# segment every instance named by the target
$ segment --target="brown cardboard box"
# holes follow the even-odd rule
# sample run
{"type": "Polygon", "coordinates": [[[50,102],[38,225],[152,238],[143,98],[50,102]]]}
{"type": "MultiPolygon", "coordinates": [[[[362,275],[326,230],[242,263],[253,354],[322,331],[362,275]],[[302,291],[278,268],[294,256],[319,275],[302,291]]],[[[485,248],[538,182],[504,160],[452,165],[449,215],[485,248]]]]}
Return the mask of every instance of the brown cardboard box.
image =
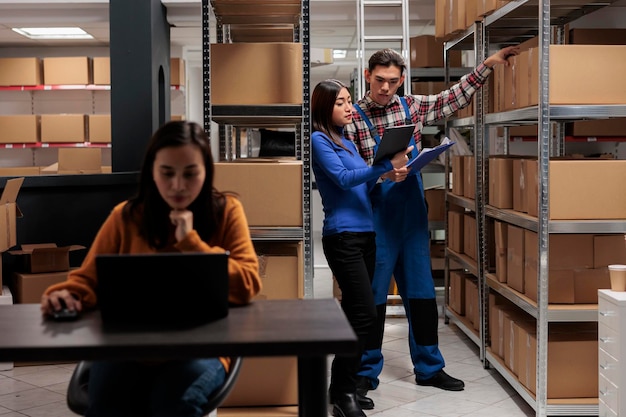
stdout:
{"type": "Polygon", "coordinates": [[[0,58],[0,85],[5,86],[30,86],[42,84],[42,62],[40,58],[30,57],[25,57],[23,58],[0,58]]]}
{"type": "Polygon", "coordinates": [[[40,175],[40,167],[36,166],[29,166],[27,167],[0,167],[0,176],[4,177],[27,176],[31,176],[40,175]]]}
{"type": "Polygon", "coordinates": [[[291,160],[275,160],[270,162],[219,162],[215,164],[215,187],[221,191],[233,191],[238,193],[245,210],[249,226],[302,226],[303,222],[302,203],[302,162],[291,160]]]}
{"type": "Polygon", "coordinates": [[[240,373],[233,389],[223,403],[221,407],[262,406],[269,406],[298,405],[297,357],[246,357],[243,361],[240,373]]]}
{"type": "Polygon", "coordinates": [[[98,85],[111,85],[110,66],[110,57],[95,57],[92,59],[93,75],[93,84],[98,85]]]}
{"type": "Polygon", "coordinates": [[[451,205],[451,208],[448,212],[448,247],[459,254],[463,254],[464,238],[464,213],[457,208],[453,208],[451,205]]]}
{"type": "Polygon", "coordinates": [[[520,212],[527,212],[528,208],[528,200],[526,188],[527,183],[526,178],[526,158],[513,159],[512,177],[513,185],[512,183],[513,195],[513,209],[520,212]]]}
{"type": "Polygon", "coordinates": [[[411,93],[415,95],[430,95],[437,94],[447,89],[446,83],[437,81],[418,81],[416,82],[412,82],[411,86],[412,90],[411,93]]]}
{"type": "Polygon", "coordinates": [[[464,168],[464,175],[463,196],[471,199],[475,199],[476,187],[476,174],[475,157],[472,155],[465,155],[463,164],[464,168]]]}
{"type": "Polygon", "coordinates": [[[170,84],[176,86],[185,86],[185,61],[181,58],[170,58],[170,84]]]}
{"type": "Polygon", "coordinates": [[[13,275],[15,295],[15,302],[24,304],[29,303],[40,303],[42,294],[51,285],[65,281],[67,279],[68,271],[62,271],[58,272],[40,273],[33,274],[19,273],[15,272],[13,275]]]}
{"type": "Polygon", "coordinates": [[[47,57],[43,58],[43,63],[44,83],[48,85],[86,85],[91,83],[90,70],[90,58],[84,57],[47,57]]]}
{"type": "Polygon", "coordinates": [[[58,174],[86,174],[101,173],[102,157],[101,155],[102,151],[100,148],[87,147],[89,148],[59,148],[58,153],[58,174]]]}
{"type": "Polygon", "coordinates": [[[622,137],[626,136],[626,118],[609,118],[611,119],[577,121],[566,125],[566,135],[585,137],[600,137],[604,136],[613,137],[622,137]]]}
{"type": "Polygon", "coordinates": [[[524,293],[524,229],[510,224],[507,227],[507,285],[511,288],[521,293],[524,293]]]}
{"type": "Polygon", "coordinates": [[[574,302],[578,304],[598,304],[598,289],[611,289],[610,280],[607,266],[602,268],[576,269],[574,271],[574,302]]]}
{"type": "Polygon", "coordinates": [[[508,247],[507,223],[496,221],[494,222],[495,246],[495,272],[498,282],[507,283],[507,245],[508,247]]]}
{"type": "Polygon", "coordinates": [[[428,189],[424,191],[424,193],[428,208],[428,221],[445,221],[445,189],[428,189]]]}
{"type": "Polygon", "coordinates": [[[18,257],[15,269],[19,272],[31,274],[66,271],[70,270],[69,257],[69,252],[86,248],[80,245],[74,245],[59,247],[53,243],[42,243],[40,244],[22,244],[20,250],[10,250],[9,253],[18,257]]]}
{"type": "Polygon", "coordinates": [[[612,234],[610,235],[594,235],[593,240],[593,268],[599,268],[606,267],[611,264],[626,264],[626,255],[625,234],[612,234]]]}
{"type": "MultiPolygon", "coordinates": [[[[547,379],[547,395],[548,399],[557,398],[597,398],[598,392],[598,351],[597,332],[580,332],[574,331],[561,333],[551,332],[548,337],[547,379]]],[[[536,390],[536,355],[537,345],[536,334],[527,334],[526,352],[528,371],[525,386],[534,394],[536,390]]]]}
{"type": "Polygon", "coordinates": [[[88,117],[88,141],[95,143],[111,143],[111,118],[110,114],[89,114],[88,117]]]}
{"type": "Polygon", "coordinates": [[[303,92],[302,43],[225,43],[223,44],[211,44],[211,93],[212,105],[248,105],[271,104],[302,104],[303,92]]]}
{"type": "Polygon", "coordinates": [[[220,417],[298,417],[298,406],[284,406],[282,407],[220,407],[217,412],[220,417]]]}
{"type": "Polygon", "coordinates": [[[489,167],[489,204],[495,207],[506,209],[513,209],[513,157],[500,155],[491,157],[488,159],[489,167]]]}
{"type": "Polygon", "coordinates": [[[622,45],[626,44],[626,29],[622,28],[574,28],[569,31],[569,44],[590,45],[622,45]]]}
{"type": "Polygon", "coordinates": [[[0,143],[36,143],[39,139],[39,115],[0,115],[0,143]]]}
{"type": "Polygon", "coordinates": [[[464,196],[464,186],[465,166],[466,160],[464,156],[454,155],[452,158],[452,193],[459,196],[464,196]]]}
{"type": "Polygon", "coordinates": [[[466,319],[470,322],[473,328],[475,328],[480,325],[480,316],[478,304],[478,286],[476,277],[470,274],[464,274],[465,284],[465,315],[466,319]]]}
{"type": "MultiPolygon", "coordinates": [[[[623,76],[626,71],[626,45],[550,45],[549,77],[550,81],[549,90],[550,104],[559,105],[578,104],[582,105],[603,104],[623,104],[626,100],[626,80],[623,76]],[[595,79],[594,83],[589,83],[588,79],[595,79]],[[577,65],[572,66],[572,62],[576,61],[577,65]],[[578,88],[571,88],[574,84],[578,88]],[[582,61],[580,57],[586,57],[582,61]]],[[[530,105],[536,105],[538,101],[538,83],[534,81],[537,77],[538,65],[538,54],[534,54],[534,62],[530,62],[531,74],[531,81],[529,85],[531,96],[530,105]]]]}
{"type": "Polygon", "coordinates": [[[76,143],[85,142],[86,138],[86,116],[82,114],[43,114],[41,117],[41,142],[48,143],[76,143]]]}
{"type": "Polygon", "coordinates": [[[465,285],[466,274],[462,271],[450,271],[449,277],[450,279],[450,294],[449,305],[451,309],[463,317],[465,314],[465,294],[466,290],[465,285]]]}
{"type": "Polygon", "coordinates": [[[21,177],[8,180],[7,181],[0,197],[0,252],[4,251],[16,245],[16,219],[22,217],[22,214],[17,205],[16,201],[19,190],[25,178],[21,177]]]}
{"type": "Polygon", "coordinates": [[[464,232],[463,233],[463,253],[475,261],[477,260],[477,228],[476,219],[474,214],[464,214],[463,225],[464,232]]]}
{"type": "Polygon", "coordinates": [[[255,248],[259,258],[259,271],[262,281],[262,291],[254,298],[259,299],[295,299],[304,297],[303,278],[303,252],[302,243],[267,243],[255,242],[255,248]]]}
{"type": "MultiPolygon", "coordinates": [[[[626,180],[626,160],[580,159],[576,160],[550,160],[549,165],[549,188],[550,220],[608,219],[615,219],[626,218],[626,194],[614,192],[614,184],[623,184],[626,180]]],[[[527,176],[532,179],[538,175],[533,172],[528,172],[527,176]]]]}
{"type": "MultiPolygon", "coordinates": [[[[410,38],[410,68],[438,67],[444,67],[444,62],[443,58],[444,50],[444,42],[436,39],[434,35],[422,35],[410,38]]],[[[448,54],[448,67],[461,67],[461,50],[451,50],[448,54]]],[[[436,92],[443,91],[443,89],[436,92]]]]}

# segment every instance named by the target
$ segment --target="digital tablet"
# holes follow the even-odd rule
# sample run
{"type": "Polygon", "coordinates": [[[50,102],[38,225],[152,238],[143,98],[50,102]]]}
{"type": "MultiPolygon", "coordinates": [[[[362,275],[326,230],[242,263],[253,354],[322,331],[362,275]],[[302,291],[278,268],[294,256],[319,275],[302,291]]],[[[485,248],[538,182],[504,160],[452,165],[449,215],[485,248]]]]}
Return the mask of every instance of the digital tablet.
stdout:
{"type": "Polygon", "coordinates": [[[379,162],[383,159],[392,157],[395,154],[407,148],[415,130],[415,124],[409,124],[411,125],[395,126],[386,128],[377,149],[373,163],[375,164],[379,162]]]}

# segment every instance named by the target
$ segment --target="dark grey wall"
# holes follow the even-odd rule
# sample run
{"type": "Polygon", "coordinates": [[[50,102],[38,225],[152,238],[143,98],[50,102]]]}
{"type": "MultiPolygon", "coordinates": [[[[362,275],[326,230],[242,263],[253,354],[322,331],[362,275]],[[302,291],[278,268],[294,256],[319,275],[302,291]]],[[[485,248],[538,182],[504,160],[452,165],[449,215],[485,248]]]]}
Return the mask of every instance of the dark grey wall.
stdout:
{"type": "Polygon", "coordinates": [[[147,143],[154,131],[170,117],[170,32],[165,9],[160,0],[109,0],[110,20],[111,94],[112,147],[112,172],[123,172],[139,170],[143,153],[147,143]]]}

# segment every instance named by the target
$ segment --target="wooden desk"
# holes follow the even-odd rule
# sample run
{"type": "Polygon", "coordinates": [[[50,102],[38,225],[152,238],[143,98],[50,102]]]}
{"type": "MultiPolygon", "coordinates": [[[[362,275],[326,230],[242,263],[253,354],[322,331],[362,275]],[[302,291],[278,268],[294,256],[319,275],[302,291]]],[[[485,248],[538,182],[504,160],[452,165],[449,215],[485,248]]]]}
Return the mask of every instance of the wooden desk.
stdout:
{"type": "Polygon", "coordinates": [[[356,352],[357,338],[335,299],[302,300],[274,300],[256,301],[248,306],[232,308],[226,318],[215,322],[185,330],[132,332],[103,330],[98,312],[87,312],[76,322],[56,322],[42,318],[38,304],[0,305],[0,362],[13,361],[84,360],[123,358],[144,360],[228,356],[298,356],[298,377],[299,417],[327,417],[327,356],[331,354],[343,354],[356,352]]]}

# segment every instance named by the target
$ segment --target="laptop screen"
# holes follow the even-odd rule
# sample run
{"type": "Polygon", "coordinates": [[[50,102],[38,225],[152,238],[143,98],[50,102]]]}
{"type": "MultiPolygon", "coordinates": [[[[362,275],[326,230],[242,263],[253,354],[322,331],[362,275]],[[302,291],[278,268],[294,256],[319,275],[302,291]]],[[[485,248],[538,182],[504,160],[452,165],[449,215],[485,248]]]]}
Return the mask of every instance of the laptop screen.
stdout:
{"type": "Polygon", "coordinates": [[[152,328],[157,327],[188,327],[223,318],[228,314],[228,253],[191,253],[170,252],[166,253],[136,254],[102,254],[96,256],[98,283],[96,291],[103,324],[152,328]]]}

